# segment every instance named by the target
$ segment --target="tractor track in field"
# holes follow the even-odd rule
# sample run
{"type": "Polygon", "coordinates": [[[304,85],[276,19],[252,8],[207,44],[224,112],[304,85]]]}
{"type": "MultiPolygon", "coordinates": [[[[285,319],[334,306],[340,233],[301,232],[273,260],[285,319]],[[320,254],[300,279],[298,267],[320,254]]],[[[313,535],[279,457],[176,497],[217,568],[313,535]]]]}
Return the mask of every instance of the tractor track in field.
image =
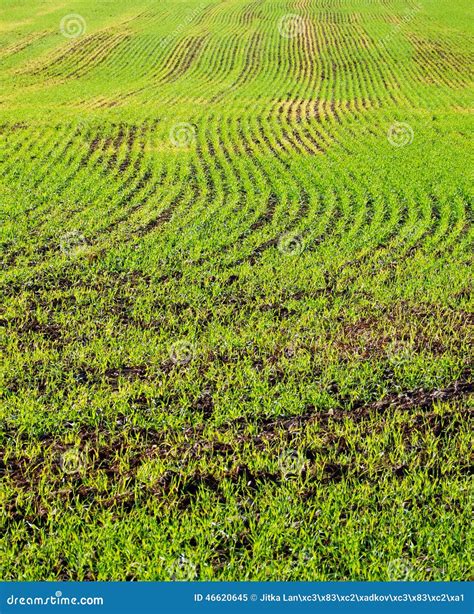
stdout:
{"type": "MultiPolygon", "coordinates": [[[[93,497],[96,505],[103,509],[127,507],[131,509],[149,496],[168,497],[172,494],[183,509],[190,505],[201,488],[219,492],[223,481],[247,491],[284,483],[288,477],[283,470],[257,470],[236,457],[240,449],[254,448],[268,453],[269,446],[297,447],[301,465],[298,476],[308,487],[307,497],[311,497],[311,484],[324,485],[346,480],[354,484],[370,483],[375,485],[382,477],[397,480],[409,478],[413,470],[407,462],[388,462],[384,459],[369,469],[350,458],[355,454],[342,433],[334,430],[336,423],[358,425],[358,444],[387,426],[378,416],[402,412],[396,428],[403,441],[409,444],[428,434],[436,438],[441,444],[461,429],[466,428],[473,416],[472,410],[458,409],[452,414],[440,414],[433,410],[433,403],[459,400],[473,392],[472,381],[461,379],[444,388],[430,391],[409,391],[347,411],[312,412],[304,415],[249,421],[243,418],[213,429],[206,426],[192,426],[176,437],[160,431],[127,427],[112,434],[94,430],[79,431],[83,462],[87,464],[88,475],[99,472],[115,481],[117,474],[117,458],[127,457],[129,489],[118,496],[107,496],[83,482],[81,474],[72,474],[66,484],[61,480],[48,497],[67,501],[72,497],[86,501],[93,497]],[[149,485],[144,485],[139,472],[144,463],[151,463],[164,455],[167,459],[168,468],[149,485]],[[327,454],[333,451],[344,456],[345,461],[324,460],[319,449],[304,439],[304,428],[313,423],[318,425],[318,438],[327,454]],[[212,470],[205,471],[193,469],[191,464],[204,458],[217,466],[212,470]],[[254,435],[244,432],[250,423],[258,428],[254,435]],[[141,482],[140,495],[132,485],[141,482]],[[230,435],[232,443],[225,441],[230,435]]],[[[45,458],[56,459],[72,448],[58,441],[58,437],[45,434],[40,438],[42,451],[35,459],[23,457],[20,452],[7,458],[0,457],[0,475],[10,483],[22,488],[32,488],[39,481],[45,458]]],[[[443,461],[434,462],[431,458],[423,473],[431,479],[469,478],[473,467],[467,461],[454,468],[443,467],[443,461]]],[[[13,502],[7,508],[7,519],[13,521],[24,516],[22,506],[13,502]]],[[[51,477],[59,480],[60,474],[51,477]]]]}

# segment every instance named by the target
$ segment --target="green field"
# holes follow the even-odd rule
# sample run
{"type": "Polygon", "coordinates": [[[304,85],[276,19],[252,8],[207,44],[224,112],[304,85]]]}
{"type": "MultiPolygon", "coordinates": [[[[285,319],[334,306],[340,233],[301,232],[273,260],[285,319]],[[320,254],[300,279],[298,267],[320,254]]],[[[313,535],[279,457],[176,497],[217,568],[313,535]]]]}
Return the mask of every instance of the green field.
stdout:
{"type": "Polygon", "coordinates": [[[4,580],[468,580],[472,573],[472,309],[473,30],[470,0],[95,0],[2,0],[0,7],[0,203],[2,272],[0,276],[2,368],[0,383],[0,578],[4,580]]]}

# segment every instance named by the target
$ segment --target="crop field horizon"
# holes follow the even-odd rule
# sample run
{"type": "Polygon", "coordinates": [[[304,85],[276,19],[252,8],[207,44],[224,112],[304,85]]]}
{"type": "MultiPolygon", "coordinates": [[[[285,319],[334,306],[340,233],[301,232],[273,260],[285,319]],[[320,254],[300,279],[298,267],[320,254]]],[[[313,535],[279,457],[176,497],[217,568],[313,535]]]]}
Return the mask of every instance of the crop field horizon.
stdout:
{"type": "Polygon", "coordinates": [[[464,580],[472,579],[472,217],[473,53],[472,4],[466,0],[106,0],[3,0],[0,6],[0,218],[1,222],[0,529],[0,578],[4,580],[464,580]]]}

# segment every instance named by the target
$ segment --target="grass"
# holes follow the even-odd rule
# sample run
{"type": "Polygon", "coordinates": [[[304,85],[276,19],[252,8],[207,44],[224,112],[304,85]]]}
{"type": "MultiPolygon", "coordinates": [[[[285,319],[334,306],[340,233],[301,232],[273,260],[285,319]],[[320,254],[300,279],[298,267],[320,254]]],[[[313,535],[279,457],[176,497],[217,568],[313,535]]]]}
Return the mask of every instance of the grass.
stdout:
{"type": "Polygon", "coordinates": [[[1,536],[0,577],[5,580],[182,580],[467,580],[472,572],[471,473],[472,388],[470,352],[472,341],[472,157],[469,150],[472,59],[467,0],[315,2],[178,0],[101,3],[84,0],[71,6],[52,0],[23,3],[5,0],[0,10],[0,202],[2,259],[0,328],[3,350],[0,407],[1,536]]]}

